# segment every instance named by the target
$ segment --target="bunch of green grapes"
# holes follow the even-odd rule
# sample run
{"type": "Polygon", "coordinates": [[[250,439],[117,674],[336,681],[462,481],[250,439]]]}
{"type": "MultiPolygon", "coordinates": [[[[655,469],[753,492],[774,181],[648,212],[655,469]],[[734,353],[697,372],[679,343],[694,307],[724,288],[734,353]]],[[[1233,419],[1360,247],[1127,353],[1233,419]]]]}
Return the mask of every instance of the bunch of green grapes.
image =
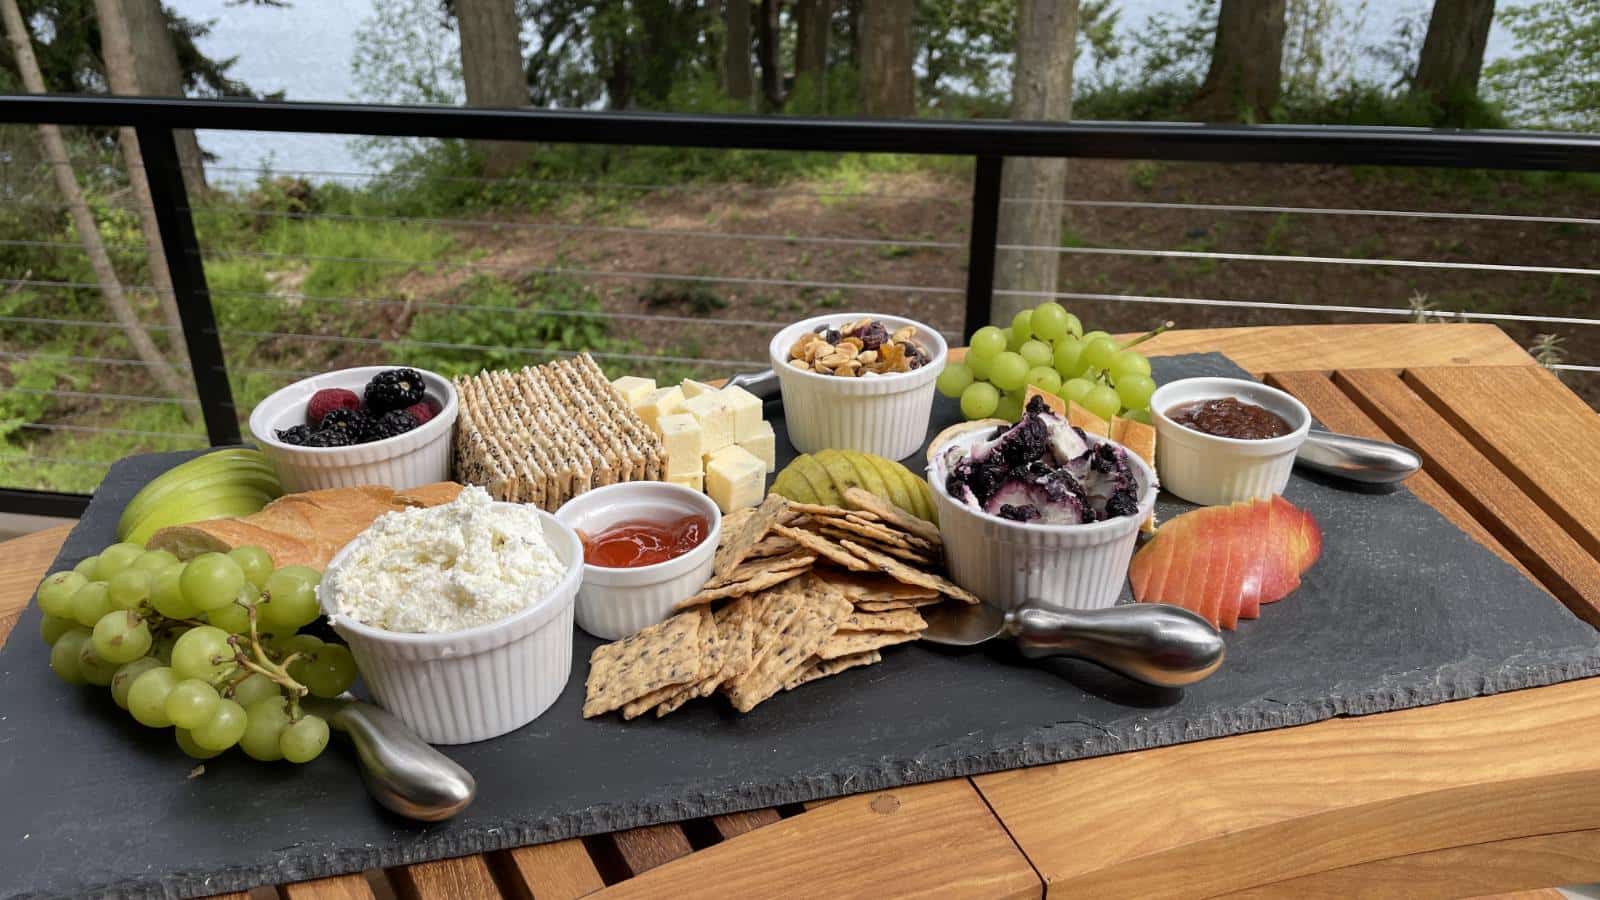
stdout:
{"type": "Polygon", "coordinates": [[[943,395],[959,399],[963,415],[970,420],[994,417],[1016,422],[1022,415],[1026,390],[1030,385],[1079,405],[1107,421],[1115,415],[1150,423],[1149,401],[1156,388],[1147,358],[1130,348],[1167,328],[1170,324],[1122,345],[1104,331],[1083,332],[1081,321],[1058,303],[1048,302],[1017,314],[1008,328],[985,326],[974,333],[964,362],[947,364],[936,384],[943,395]]]}
{"type": "Polygon", "coordinates": [[[321,754],[330,737],[327,722],[300,709],[300,697],[336,697],[353,683],[357,669],[348,648],[297,631],[319,617],[315,590],[321,574],[303,565],[274,569],[270,554],[257,547],[241,547],[226,553],[204,553],[185,563],[166,551],[118,542],[69,570],[47,575],[37,591],[42,637],[51,647],[49,667],[66,682],[110,687],[115,702],[143,726],[174,729],[178,747],[197,760],[214,757],[237,745],[248,756],[263,761],[308,762],[321,754]]]}

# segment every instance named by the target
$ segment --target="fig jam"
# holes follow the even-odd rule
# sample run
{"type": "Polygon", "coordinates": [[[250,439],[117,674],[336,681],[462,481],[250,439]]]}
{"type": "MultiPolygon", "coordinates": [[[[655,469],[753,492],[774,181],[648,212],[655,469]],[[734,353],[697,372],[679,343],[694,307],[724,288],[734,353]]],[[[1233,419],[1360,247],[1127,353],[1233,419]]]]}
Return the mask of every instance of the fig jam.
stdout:
{"type": "Polygon", "coordinates": [[[1194,401],[1174,406],[1166,411],[1165,415],[1174,422],[1189,429],[1220,437],[1250,440],[1268,439],[1289,434],[1294,430],[1284,418],[1261,406],[1229,397],[1194,401]]]}
{"type": "Polygon", "coordinates": [[[586,564],[609,568],[632,568],[660,563],[683,555],[704,541],[709,529],[708,518],[698,515],[688,515],[666,522],[635,520],[621,522],[593,535],[580,532],[586,564]]]}

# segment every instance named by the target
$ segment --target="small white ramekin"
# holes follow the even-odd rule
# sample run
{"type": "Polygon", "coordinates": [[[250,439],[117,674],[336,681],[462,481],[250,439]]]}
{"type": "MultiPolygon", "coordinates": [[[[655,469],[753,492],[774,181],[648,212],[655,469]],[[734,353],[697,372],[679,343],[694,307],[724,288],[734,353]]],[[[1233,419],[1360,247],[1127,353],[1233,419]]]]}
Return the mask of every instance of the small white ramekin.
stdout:
{"type": "Polygon", "coordinates": [[[578,626],[591,635],[609,641],[622,639],[669,616],[675,604],[697,593],[709,579],[720,534],[721,514],[715,502],[701,492],[667,482],[633,482],[610,485],[580,494],[563,505],[554,515],[562,524],[576,532],[593,534],[630,520],[665,521],[692,514],[704,515],[710,524],[705,540],[684,555],[657,564],[632,568],[614,568],[585,564],[582,584],[578,591],[575,616],[578,626]]]}
{"type": "Polygon", "coordinates": [[[780,381],[786,426],[790,440],[799,452],[808,453],[830,448],[856,451],[899,460],[914,453],[925,439],[938,375],[947,364],[948,346],[941,334],[929,326],[901,317],[870,313],[840,313],[811,318],[786,327],[775,336],[769,346],[770,362],[780,381]],[[916,327],[916,339],[928,354],[928,364],[909,372],[865,377],[837,377],[802,371],[788,364],[790,349],[801,336],[825,324],[835,328],[865,318],[880,320],[891,333],[907,325],[916,327]]]}
{"type": "Polygon", "coordinates": [[[1164,489],[1181,498],[1200,505],[1226,505],[1236,502],[1268,498],[1285,490],[1297,452],[1309,432],[1312,417],[1305,405],[1291,395],[1253,380],[1200,376],[1162,385],[1151,397],[1150,406],[1157,435],[1157,464],[1164,489]],[[1260,440],[1246,440],[1214,436],[1179,425],[1165,414],[1174,407],[1191,401],[1231,397],[1260,406],[1284,418],[1293,429],[1288,435],[1260,440]]]}
{"type": "MultiPolygon", "coordinates": [[[[538,511],[545,538],[567,569],[562,578],[540,600],[503,620],[455,632],[428,634],[392,632],[341,616],[337,600],[319,585],[319,601],[334,630],[347,642],[374,701],[396,715],[428,743],[459,744],[480,741],[506,734],[537,718],[559,698],[571,673],[574,599],[583,573],[583,552],[578,536],[548,513],[538,511]]],[[[329,562],[328,573],[335,571],[346,559],[348,545],[329,562]]]]}
{"type": "Polygon", "coordinates": [[[277,391],[256,405],[249,418],[249,430],[277,473],[285,492],[366,485],[387,485],[399,491],[450,479],[453,446],[452,430],[459,411],[457,393],[448,378],[420,369],[428,396],[441,403],[435,417],[411,431],[388,439],[344,447],[305,447],[288,444],[276,438],[276,431],[305,423],[305,405],[318,390],[345,387],[358,395],[375,374],[401,366],[371,366],[339,370],[303,379],[277,391]]]}
{"type": "MultiPolygon", "coordinates": [[[[1028,602],[1056,608],[1080,610],[1114,606],[1126,577],[1140,525],[1152,511],[1158,491],[1155,473],[1132,451],[1126,453],[1140,490],[1137,514],[1081,525],[1051,525],[1015,522],[990,515],[951,497],[946,490],[942,453],[935,453],[927,473],[939,514],[939,527],[951,578],[990,605],[1007,611],[1028,602]]],[[[1090,434],[1090,444],[1114,443],[1090,434]]],[[[951,443],[972,439],[971,434],[954,438],[951,443]]]]}

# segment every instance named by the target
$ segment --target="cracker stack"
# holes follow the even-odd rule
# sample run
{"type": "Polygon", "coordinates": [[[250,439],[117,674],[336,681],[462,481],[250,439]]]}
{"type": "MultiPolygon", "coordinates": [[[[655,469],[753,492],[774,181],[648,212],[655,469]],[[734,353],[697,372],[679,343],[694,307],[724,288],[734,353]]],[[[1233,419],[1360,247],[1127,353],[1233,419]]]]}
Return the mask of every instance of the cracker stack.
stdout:
{"type": "Polygon", "coordinates": [[[973,604],[979,599],[933,572],[943,554],[937,529],[856,488],[844,494],[852,509],[794,503],[772,494],[758,507],[724,517],[712,578],[701,592],[678,605],[681,612],[622,641],[601,646],[591,654],[584,717],[592,717],[620,709],[627,720],[653,709],[659,718],[690,700],[720,691],[739,712],[747,712],[779,692],[859,666],[880,662],[882,648],[918,639],[926,624],[917,610],[947,597],[973,604]]]}
{"type": "Polygon", "coordinates": [[[497,500],[532,504],[552,513],[567,500],[590,489],[618,482],[661,479],[663,458],[660,440],[644,422],[618,398],[599,366],[585,353],[576,357],[518,371],[485,372],[455,379],[461,410],[454,437],[454,467],[457,481],[483,486],[497,500]]]}

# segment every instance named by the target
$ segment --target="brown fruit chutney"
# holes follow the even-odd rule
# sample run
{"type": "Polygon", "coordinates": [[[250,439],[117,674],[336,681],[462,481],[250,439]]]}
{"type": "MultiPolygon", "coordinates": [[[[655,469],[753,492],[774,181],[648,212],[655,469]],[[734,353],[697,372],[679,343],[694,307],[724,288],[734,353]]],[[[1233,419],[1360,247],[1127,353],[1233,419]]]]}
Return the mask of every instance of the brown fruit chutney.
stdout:
{"type": "Polygon", "coordinates": [[[1280,416],[1260,406],[1229,397],[1215,399],[1193,401],[1172,407],[1164,413],[1172,421],[1187,428],[1219,437],[1254,440],[1274,438],[1291,433],[1294,428],[1280,416]]]}

